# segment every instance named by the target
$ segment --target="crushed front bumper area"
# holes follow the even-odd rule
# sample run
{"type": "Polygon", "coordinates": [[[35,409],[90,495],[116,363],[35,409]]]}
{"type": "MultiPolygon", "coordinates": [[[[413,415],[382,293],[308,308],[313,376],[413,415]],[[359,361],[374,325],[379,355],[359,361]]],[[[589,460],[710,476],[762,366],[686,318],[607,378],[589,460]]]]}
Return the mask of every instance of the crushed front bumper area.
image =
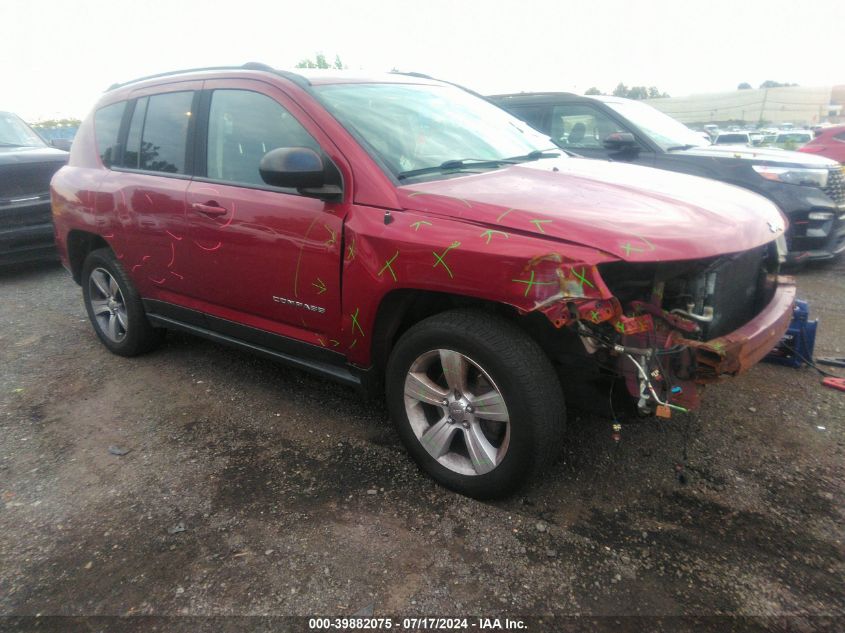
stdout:
{"type": "Polygon", "coordinates": [[[743,326],[730,333],[708,341],[700,341],[682,338],[676,341],[694,349],[697,363],[696,382],[711,382],[723,375],[735,375],[745,371],[760,361],[776,345],[788,328],[792,317],[793,307],[796,296],[796,287],[793,277],[778,276],[776,289],[772,298],[763,310],[754,318],[743,326]]]}

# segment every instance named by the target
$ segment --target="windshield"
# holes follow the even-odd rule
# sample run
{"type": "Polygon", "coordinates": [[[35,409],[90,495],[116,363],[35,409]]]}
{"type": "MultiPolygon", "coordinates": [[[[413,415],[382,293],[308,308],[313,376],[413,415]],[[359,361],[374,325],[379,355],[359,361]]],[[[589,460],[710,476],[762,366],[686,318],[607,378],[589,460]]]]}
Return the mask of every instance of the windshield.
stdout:
{"type": "Polygon", "coordinates": [[[737,133],[733,133],[731,134],[721,134],[716,138],[715,144],[747,144],[749,141],[749,135],[745,134],[737,133]]]}
{"type": "Polygon", "coordinates": [[[467,162],[451,169],[475,170],[501,167],[497,160],[528,156],[533,152],[554,149],[549,139],[497,107],[456,87],[440,85],[384,84],[359,84],[316,85],[315,90],[323,104],[347,129],[354,134],[394,177],[432,168],[434,172],[423,174],[428,178],[443,178],[449,170],[446,166],[450,161],[467,162]]]}
{"type": "Polygon", "coordinates": [[[664,150],[671,148],[690,146],[703,146],[707,145],[706,141],[698,134],[678,121],[649,105],[635,101],[606,101],[605,104],[638,127],[641,131],[664,150]]]}
{"type": "Polygon", "coordinates": [[[811,140],[811,133],[793,133],[779,134],[777,137],[777,143],[796,142],[805,143],[811,140]]]}
{"type": "Polygon", "coordinates": [[[0,147],[11,147],[33,146],[42,147],[46,145],[41,138],[33,131],[18,117],[12,113],[4,112],[0,112],[0,147]]]}

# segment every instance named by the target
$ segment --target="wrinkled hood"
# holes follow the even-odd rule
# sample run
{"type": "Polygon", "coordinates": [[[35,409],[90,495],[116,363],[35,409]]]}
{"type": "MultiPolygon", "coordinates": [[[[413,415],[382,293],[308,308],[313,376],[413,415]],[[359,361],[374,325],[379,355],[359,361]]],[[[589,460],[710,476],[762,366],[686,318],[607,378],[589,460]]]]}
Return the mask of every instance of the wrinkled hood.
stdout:
{"type": "Polygon", "coordinates": [[[67,162],[69,156],[68,152],[49,147],[8,147],[0,146],[0,167],[8,165],[17,165],[31,163],[37,163],[54,162],[63,163],[67,162]]]}
{"type": "Polygon", "coordinates": [[[835,161],[819,156],[815,156],[804,153],[776,148],[760,147],[761,148],[738,145],[712,145],[694,147],[687,150],[679,150],[671,152],[672,155],[687,155],[704,156],[712,158],[726,158],[750,160],[756,164],[761,164],[823,168],[837,167],[838,165],[835,161]]]}
{"type": "Polygon", "coordinates": [[[701,258],[742,251],[770,242],[785,231],[785,222],[777,207],[765,198],[744,189],[707,179],[633,165],[572,158],[561,158],[536,161],[485,172],[399,187],[400,202],[406,209],[431,213],[506,230],[534,234],[545,238],[591,247],[628,261],[669,261],[701,258]]]}

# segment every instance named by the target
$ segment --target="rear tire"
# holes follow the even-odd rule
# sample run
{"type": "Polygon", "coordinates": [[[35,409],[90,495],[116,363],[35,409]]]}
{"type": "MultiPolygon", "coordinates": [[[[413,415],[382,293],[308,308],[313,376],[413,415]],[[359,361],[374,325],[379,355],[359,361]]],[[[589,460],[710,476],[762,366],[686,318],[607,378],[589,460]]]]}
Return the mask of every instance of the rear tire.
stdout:
{"type": "Polygon", "coordinates": [[[388,362],[386,381],[387,402],[391,417],[406,448],[421,468],[441,484],[463,494],[481,499],[505,496],[512,493],[554,460],[560,450],[565,418],[562,390],[552,365],[537,343],[523,331],[504,318],[478,310],[459,309],[441,313],[417,323],[402,336],[392,351],[388,362]]]}
{"type": "Polygon", "coordinates": [[[96,334],[102,343],[112,352],[118,355],[130,357],[148,352],[160,344],[164,336],[164,330],[153,328],[147,320],[140,296],[120,263],[110,249],[104,248],[89,252],[83,264],[81,282],[86,309],[96,334]]]}

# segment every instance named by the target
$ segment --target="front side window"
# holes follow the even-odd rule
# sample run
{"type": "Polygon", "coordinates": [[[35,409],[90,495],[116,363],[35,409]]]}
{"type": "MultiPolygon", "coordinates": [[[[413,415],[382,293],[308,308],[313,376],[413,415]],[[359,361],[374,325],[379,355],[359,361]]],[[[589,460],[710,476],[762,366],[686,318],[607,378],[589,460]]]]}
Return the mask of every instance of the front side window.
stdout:
{"type": "Polygon", "coordinates": [[[118,136],[123,115],[127,102],[121,102],[101,108],[96,111],[94,119],[95,134],[98,148],[98,152],[103,163],[107,167],[111,167],[118,159],[118,136]]]}
{"type": "Polygon", "coordinates": [[[568,105],[558,105],[553,108],[551,126],[551,137],[562,146],[575,149],[580,148],[603,148],[603,140],[610,134],[627,131],[604,114],[589,106],[574,104],[568,105]]]}
{"type": "MultiPolygon", "coordinates": [[[[495,161],[553,149],[549,140],[523,122],[488,102],[453,86],[379,83],[350,83],[315,86],[314,90],[323,104],[392,175],[400,179],[417,170],[435,168],[451,161],[495,161]]],[[[444,172],[425,174],[430,178],[446,177],[444,172]]]]}
{"type": "Polygon", "coordinates": [[[511,106],[507,105],[506,109],[522,120],[529,124],[533,129],[543,132],[547,131],[546,116],[548,110],[548,106],[511,106]]]}
{"type": "Polygon", "coordinates": [[[215,90],[212,95],[208,127],[207,178],[242,184],[265,185],[259,171],[259,164],[263,156],[270,150],[281,147],[306,147],[318,152],[320,148],[317,142],[287,110],[272,98],[256,92],[241,90],[215,90]]]}
{"type": "Polygon", "coordinates": [[[141,134],[140,148],[138,154],[138,168],[144,170],[177,174],[185,174],[185,164],[188,127],[192,111],[193,92],[175,92],[150,96],[147,103],[141,134]]]}

